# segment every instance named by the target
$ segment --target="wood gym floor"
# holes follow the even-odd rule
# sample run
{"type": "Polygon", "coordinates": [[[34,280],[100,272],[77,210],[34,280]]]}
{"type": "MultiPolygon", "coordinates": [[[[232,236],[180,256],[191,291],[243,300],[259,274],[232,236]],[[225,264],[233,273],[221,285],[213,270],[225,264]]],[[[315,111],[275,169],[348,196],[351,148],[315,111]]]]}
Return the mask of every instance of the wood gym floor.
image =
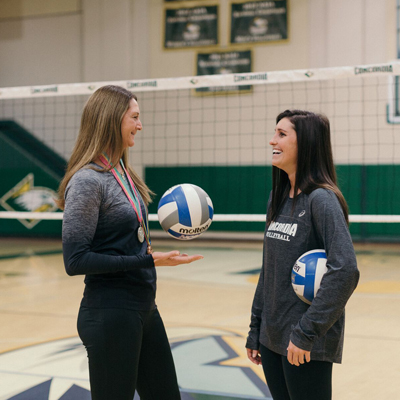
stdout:
{"type": "MultiPolygon", "coordinates": [[[[261,261],[262,242],[243,242],[199,241],[184,243],[174,241],[156,240],[152,242],[157,250],[178,249],[186,252],[203,254],[205,259],[190,265],[171,268],[158,268],[158,291],[157,302],[169,335],[175,361],[183,399],[214,400],[253,399],[270,399],[269,392],[263,381],[262,371],[247,360],[244,347],[248,326],[251,305],[261,261]]],[[[60,240],[5,239],[0,238],[0,400],[90,400],[86,353],[76,334],[76,317],[83,289],[83,277],[68,277],[64,272],[60,240]]],[[[375,400],[400,399],[400,245],[356,245],[356,246],[361,277],[359,286],[347,306],[346,334],[343,365],[334,365],[334,400],[375,400]]]]}

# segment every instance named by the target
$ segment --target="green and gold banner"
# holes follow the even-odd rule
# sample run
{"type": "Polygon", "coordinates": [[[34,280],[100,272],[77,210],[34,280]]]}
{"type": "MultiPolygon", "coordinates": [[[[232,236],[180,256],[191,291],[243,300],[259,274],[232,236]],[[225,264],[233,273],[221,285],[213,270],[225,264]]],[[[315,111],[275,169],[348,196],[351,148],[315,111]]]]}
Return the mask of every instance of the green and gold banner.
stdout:
{"type": "MultiPolygon", "coordinates": [[[[197,54],[197,75],[235,74],[251,72],[252,67],[251,50],[245,51],[236,51],[222,52],[200,53],[197,54]]],[[[196,92],[219,92],[242,91],[251,90],[251,85],[231,85],[233,86],[217,87],[208,87],[196,89],[196,92]]]]}
{"type": "Polygon", "coordinates": [[[203,6],[174,9],[165,9],[165,28],[164,49],[174,49],[192,47],[200,47],[218,45],[218,5],[211,6],[203,6]]]}
{"type": "Polygon", "coordinates": [[[231,6],[231,20],[230,41],[232,44],[251,43],[274,41],[284,40],[288,38],[288,26],[287,0],[276,1],[255,1],[243,3],[233,3],[231,6]]]}

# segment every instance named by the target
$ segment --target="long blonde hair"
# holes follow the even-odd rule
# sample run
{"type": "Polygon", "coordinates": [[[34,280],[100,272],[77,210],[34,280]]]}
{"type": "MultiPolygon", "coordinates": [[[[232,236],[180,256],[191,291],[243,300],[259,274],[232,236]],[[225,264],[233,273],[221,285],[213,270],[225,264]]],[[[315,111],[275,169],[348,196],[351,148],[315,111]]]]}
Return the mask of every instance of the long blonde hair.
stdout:
{"type": "MultiPolygon", "coordinates": [[[[78,137],[67,167],[65,175],[59,186],[57,203],[60,208],[64,210],[65,202],[65,190],[71,178],[76,172],[90,163],[95,161],[102,153],[106,152],[110,158],[110,163],[115,166],[121,158],[125,166],[146,205],[150,204],[153,193],[135,171],[129,166],[128,159],[128,150],[123,148],[123,144],[121,132],[121,125],[123,117],[129,108],[130,102],[134,98],[137,102],[137,97],[129,91],[119,86],[108,85],[100,88],[94,92],[85,105],[81,118],[81,123],[78,137]]],[[[89,166],[87,168],[105,172],[110,170],[110,168],[102,169],[89,166]]]]}

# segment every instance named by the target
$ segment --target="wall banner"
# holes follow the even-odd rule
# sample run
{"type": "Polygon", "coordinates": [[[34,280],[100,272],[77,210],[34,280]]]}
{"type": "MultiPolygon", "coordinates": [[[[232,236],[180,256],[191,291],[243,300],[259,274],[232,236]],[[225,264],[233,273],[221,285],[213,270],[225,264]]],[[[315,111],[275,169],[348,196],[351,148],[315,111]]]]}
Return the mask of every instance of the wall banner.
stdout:
{"type": "MultiPolygon", "coordinates": [[[[197,75],[235,74],[251,72],[251,50],[246,51],[215,52],[209,53],[199,53],[197,56],[197,75]]],[[[196,92],[204,93],[211,92],[247,91],[251,89],[251,85],[232,85],[234,86],[220,87],[205,87],[196,89],[196,92]]]]}
{"type": "Polygon", "coordinates": [[[231,32],[230,41],[232,44],[264,42],[284,40],[288,38],[287,15],[287,0],[280,0],[278,1],[255,1],[244,3],[233,3],[231,6],[231,32]]]}
{"type": "Polygon", "coordinates": [[[169,49],[173,49],[191,47],[197,47],[218,45],[218,5],[213,6],[204,6],[176,9],[165,9],[165,33],[164,48],[169,49]]]}

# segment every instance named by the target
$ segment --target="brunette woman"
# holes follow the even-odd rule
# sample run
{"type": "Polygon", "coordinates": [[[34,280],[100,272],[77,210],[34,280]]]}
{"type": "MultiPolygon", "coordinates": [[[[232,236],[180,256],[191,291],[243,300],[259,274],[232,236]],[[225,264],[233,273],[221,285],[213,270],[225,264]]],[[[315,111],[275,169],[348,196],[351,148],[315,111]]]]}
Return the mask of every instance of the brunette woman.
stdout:
{"type": "Polygon", "coordinates": [[[267,209],[267,221],[264,242],[263,264],[252,307],[250,330],[246,345],[248,357],[253,363],[262,365],[268,385],[274,400],[330,400],[332,395],[332,364],[341,362],[343,349],[345,306],[358,282],[359,274],[351,238],[348,228],[348,210],[346,202],[336,183],[336,175],[332,156],[329,121],[325,116],[302,110],[287,110],[277,116],[275,133],[270,143],[272,147],[273,184],[267,209]],[[297,297],[291,285],[291,270],[296,260],[304,253],[315,249],[326,249],[328,270],[321,281],[320,288],[310,306],[297,297]],[[290,225],[290,234],[281,234],[282,227],[290,225]]]}

